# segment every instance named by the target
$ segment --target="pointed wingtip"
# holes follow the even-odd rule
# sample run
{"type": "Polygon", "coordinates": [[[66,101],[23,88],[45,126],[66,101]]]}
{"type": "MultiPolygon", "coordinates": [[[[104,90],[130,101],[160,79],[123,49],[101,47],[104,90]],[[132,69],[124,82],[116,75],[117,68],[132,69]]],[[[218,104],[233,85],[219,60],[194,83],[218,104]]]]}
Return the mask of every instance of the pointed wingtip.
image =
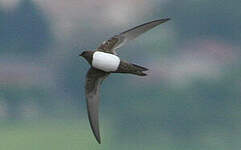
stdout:
{"type": "Polygon", "coordinates": [[[162,19],[163,21],[164,22],[171,20],[171,18],[166,18],[162,19]]]}
{"type": "Polygon", "coordinates": [[[98,130],[97,135],[94,131],[95,140],[96,139],[99,144],[101,144],[101,138],[98,130]]]}
{"type": "MultiPolygon", "coordinates": [[[[99,126],[98,123],[94,123],[92,120],[93,118],[90,117],[89,120],[90,118],[89,122],[90,120],[90,125],[95,138],[98,143],[101,144],[101,139],[99,130],[99,126]]],[[[98,122],[98,120],[96,121],[98,122]]]]}
{"type": "Polygon", "coordinates": [[[96,137],[96,139],[99,145],[100,143],[101,145],[101,139],[97,139],[96,137]]]}
{"type": "Polygon", "coordinates": [[[158,25],[164,23],[172,19],[170,18],[162,18],[164,19],[160,19],[152,21],[153,22],[158,22],[157,26],[158,25]]]}

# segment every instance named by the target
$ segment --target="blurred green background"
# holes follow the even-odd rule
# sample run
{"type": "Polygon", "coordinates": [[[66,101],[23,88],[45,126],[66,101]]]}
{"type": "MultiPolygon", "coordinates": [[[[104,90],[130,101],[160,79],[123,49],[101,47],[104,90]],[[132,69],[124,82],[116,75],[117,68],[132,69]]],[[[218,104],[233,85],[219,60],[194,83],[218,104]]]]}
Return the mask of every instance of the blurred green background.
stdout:
{"type": "Polygon", "coordinates": [[[173,0],[130,0],[115,1],[107,0],[98,1],[94,0],[0,0],[0,150],[78,150],[82,149],[99,150],[116,149],[147,150],[151,149],[178,150],[230,150],[241,150],[241,68],[241,0],[185,0],[181,1],[173,0]],[[89,67],[85,60],[78,56],[83,50],[94,49],[102,42],[114,35],[140,24],[156,19],[170,17],[172,20],[165,23],[142,35],[119,50],[120,56],[124,59],[150,68],[149,75],[145,77],[139,77],[131,75],[122,75],[114,74],[104,81],[101,90],[100,122],[102,145],[97,144],[90,129],[87,117],[84,90],[85,75],[89,67]]]}

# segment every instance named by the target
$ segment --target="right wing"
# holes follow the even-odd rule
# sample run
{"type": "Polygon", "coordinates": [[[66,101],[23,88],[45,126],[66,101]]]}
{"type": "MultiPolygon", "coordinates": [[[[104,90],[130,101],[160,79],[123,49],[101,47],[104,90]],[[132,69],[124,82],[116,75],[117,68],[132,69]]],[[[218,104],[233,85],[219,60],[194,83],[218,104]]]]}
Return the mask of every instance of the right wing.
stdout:
{"type": "Polygon", "coordinates": [[[87,105],[88,115],[89,120],[92,131],[95,136],[95,137],[99,144],[101,143],[101,140],[99,130],[98,112],[99,102],[99,92],[100,86],[103,80],[107,77],[109,73],[104,72],[96,69],[94,68],[90,68],[87,74],[86,79],[85,92],[87,101],[87,105]]]}
{"type": "Polygon", "coordinates": [[[143,33],[157,26],[158,25],[167,21],[171,19],[169,18],[164,18],[166,19],[161,19],[149,22],[138,26],[123,32],[118,35],[116,35],[108,40],[103,42],[97,49],[97,50],[102,51],[107,53],[116,54],[115,50],[121,47],[122,46],[127,42],[134,39],[143,33]]]}

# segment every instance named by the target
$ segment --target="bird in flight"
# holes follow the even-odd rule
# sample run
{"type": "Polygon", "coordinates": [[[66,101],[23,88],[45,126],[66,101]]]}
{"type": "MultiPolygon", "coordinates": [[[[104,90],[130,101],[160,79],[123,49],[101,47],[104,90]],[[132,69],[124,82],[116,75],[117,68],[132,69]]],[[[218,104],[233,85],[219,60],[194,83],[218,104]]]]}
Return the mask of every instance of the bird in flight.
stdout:
{"type": "Polygon", "coordinates": [[[132,74],[140,76],[146,76],[147,74],[143,72],[148,70],[147,68],[134,64],[128,62],[120,59],[117,55],[116,50],[122,46],[127,42],[134,39],[141,34],[171,19],[169,18],[162,19],[156,20],[140,25],[114,36],[108,40],[103,42],[96,50],[92,51],[84,51],[79,55],[83,57],[87,60],[91,67],[88,71],[86,76],[85,91],[86,98],[87,102],[87,107],[89,122],[94,135],[96,139],[99,144],[101,143],[99,128],[98,110],[99,104],[99,92],[100,86],[103,80],[111,73],[125,73],[132,74]]]}

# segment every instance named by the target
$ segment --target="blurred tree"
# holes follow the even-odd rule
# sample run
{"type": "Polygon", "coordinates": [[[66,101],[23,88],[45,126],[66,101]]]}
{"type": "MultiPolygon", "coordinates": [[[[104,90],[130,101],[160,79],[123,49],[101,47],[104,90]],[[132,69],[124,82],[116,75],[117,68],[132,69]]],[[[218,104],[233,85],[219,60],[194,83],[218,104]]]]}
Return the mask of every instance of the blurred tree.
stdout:
{"type": "Polygon", "coordinates": [[[209,36],[213,37],[217,37],[223,40],[227,40],[240,43],[241,36],[239,32],[241,28],[241,24],[240,20],[241,14],[240,4],[241,4],[239,0],[233,0],[229,1],[223,0],[214,0],[210,1],[206,0],[202,1],[184,0],[186,1],[180,1],[170,2],[165,8],[162,12],[169,15],[175,23],[177,30],[180,34],[181,38],[180,39],[184,40],[209,36]]]}
{"type": "MultiPolygon", "coordinates": [[[[50,31],[50,27],[47,19],[40,8],[31,0],[22,0],[17,7],[12,10],[8,10],[0,9],[0,53],[1,55],[5,54],[15,56],[29,56],[28,58],[32,58],[31,56],[41,56],[46,52],[46,48],[51,44],[52,40],[52,35],[50,31]]],[[[52,103],[46,101],[46,97],[51,98],[47,93],[41,90],[48,87],[34,87],[25,88],[22,86],[20,87],[16,84],[12,86],[5,88],[1,82],[0,85],[0,92],[4,98],[0,100],[5,100],[7,106],[8,114],[8,119],[18,119],[21,115],[22,110],[21,105],[27,103],[35,103],[42,108],[47,109],[50,107],[42,106],[52,103]],[[33,99],[31,102],[27,101],[33,99]]],[[[19,70],[20,72],[23,70],[19,70]]]]}
{"type": "Polygon", "coordinates": [[[0,36],[0,46],[1,50],[0,53],[14,53],[20,55],[38,55],[43,53],[45,49],[51,42],[52,36],[46,18],[43,14],[41,9],[36,6],[33,1],[29,0],[24,0],[20,2],[18,7],[12,11],[8,11],[0,14],[1,25],[0,28],[1,33],[0,36]]]}

